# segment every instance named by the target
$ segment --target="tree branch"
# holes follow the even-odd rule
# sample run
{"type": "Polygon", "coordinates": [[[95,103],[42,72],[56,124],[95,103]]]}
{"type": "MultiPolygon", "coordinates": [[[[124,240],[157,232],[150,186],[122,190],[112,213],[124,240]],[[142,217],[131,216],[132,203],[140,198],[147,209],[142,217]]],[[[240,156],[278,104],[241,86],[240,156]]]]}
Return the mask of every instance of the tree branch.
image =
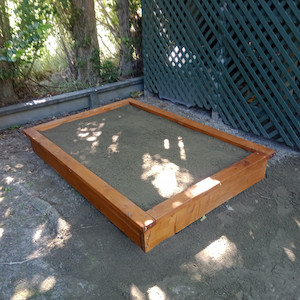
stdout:
{"type": "Polygon", "coordinates": [[[102,21],[97,19],[100,23],[101,24],[107,27],[111,32],[114,37],[117,44],[119,44],[118,38],[119,34],[119,30],[113,25],[112,24],[111,18],[108,13],[101,0],[97,0],[97,2],[104,17],[106,21],[107,22],[102,22],[102,21]]]}

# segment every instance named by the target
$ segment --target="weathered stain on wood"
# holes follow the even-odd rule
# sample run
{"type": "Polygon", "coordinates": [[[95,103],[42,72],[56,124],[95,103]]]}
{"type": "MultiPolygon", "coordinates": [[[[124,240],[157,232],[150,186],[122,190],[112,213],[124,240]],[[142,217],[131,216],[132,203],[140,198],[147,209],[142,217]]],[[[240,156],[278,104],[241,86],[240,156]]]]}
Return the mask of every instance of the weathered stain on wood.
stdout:
{"type": "Polygon", "coordinates": [[[75,115],[24,130],[25,134],[30,138],[34,151],[63,177],[122,231],[146,252],[150,250],[158,244],[181,230],[223,203],[264,178],[268,159],[274,155],[275,151],[201,124],[152,106],[140,102],[134,99],[127,99],[75,115]],[[124,106],[125,105],[132,105],[148,112],[168,119],[186,127],[214,137],[252,152],[249,156],[227,168],[195,184],[191,187],[159,204],[145,212],[124,196],[45,137],[42,132],[67,122],[92,116],[124,106]]]}

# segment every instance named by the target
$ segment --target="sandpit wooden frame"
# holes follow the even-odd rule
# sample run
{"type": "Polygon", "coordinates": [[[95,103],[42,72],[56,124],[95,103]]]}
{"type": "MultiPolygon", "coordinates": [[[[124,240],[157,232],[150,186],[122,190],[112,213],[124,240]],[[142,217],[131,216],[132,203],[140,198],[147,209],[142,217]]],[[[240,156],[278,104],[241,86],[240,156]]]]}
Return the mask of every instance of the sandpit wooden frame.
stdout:
{"type": "Polygon", "coordinates": [[[130,98],[101,107],[56,120],[23,130],[25,134],[29,137],[34,151],[47,163],[52,167],[79,192],[97,208],[114,224],[146,252],[150,250],[162,241],[173,235],[223,203],[256,183],[264,178],[268,159],[275,154],[273,150],[245,140],[180,116],[130,98]],[[143,210],[80,163],[44,136],[42,132],[68,122],[100,114],[126,105],[130,105],[175,122],[183,126],[216,138],[251,152],[247,157],[195,184],[186,190],[166,200],[146,211],[143,210]]]}

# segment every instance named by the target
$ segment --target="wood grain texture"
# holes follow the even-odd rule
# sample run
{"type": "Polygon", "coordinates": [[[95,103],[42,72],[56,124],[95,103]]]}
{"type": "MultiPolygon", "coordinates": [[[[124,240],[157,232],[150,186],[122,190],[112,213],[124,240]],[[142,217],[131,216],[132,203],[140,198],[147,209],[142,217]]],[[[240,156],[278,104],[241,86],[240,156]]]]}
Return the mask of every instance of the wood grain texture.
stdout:
{"type": "Polygon", "coordinates": [[[122,231],[146,252],[150,250],[164,240],[178,232],[212,210],[264,178],[268,159],[276,153],[272,150],[267,148],[234,136],[174,114],[140,102],[134,99],[127,99],[115,103],[27,129],[23,131],[30,139],[34,150],[40,157],[52,167],[78,191],[96,207],[122,231]],[[199,132],[203,133],[252,152],[249,156],[227,168],[195,184],[186,190],[168,199],[145,212],[131,201],[73,158],[44,136],[42,132],[68,122],[89,117],[124,106],[125,105],[132,105],[143,110],[162,117],[199,132]]]}
{"type": "Polygon", "coordinates": [[[145,231],[151,226],[155,225],[155,220],[132,202],[97,176],[66,153],[34,129],[30,128],[23,132],[30,138],[34,151],[47,163],[53,168],[80,193],[96,207],[120,229],[137,244],[141,247],[141,233],[145,231]]]}
{"type": "Polygon", "coordinates": [[[83,119],[89,117],[109,111],[129,104],[129,100],[125,99],[120,101],[90,110],[86,111],[80,113],[55,120],[33,127],[35,130],[42,131],[48,130],[52,128],[54,128],[64,123],[66,123],[74,121],[79,119],[83,119]]]}
{"type": "Polygon", "coordinates": [[[146,253],[162,241],[180,231],[220,205],[261,180],[265,177],[266,167],[268,156],[260,153],[254,153],[244,159],[206,179],[203,180],[204,184],[198,183],[185,191],[169,199],[147,211],[156,221],[156,225],[144,233],[145,249],[146,253]],[[207,182],[208,188],[205,187],[205,181],[207,182]]]}

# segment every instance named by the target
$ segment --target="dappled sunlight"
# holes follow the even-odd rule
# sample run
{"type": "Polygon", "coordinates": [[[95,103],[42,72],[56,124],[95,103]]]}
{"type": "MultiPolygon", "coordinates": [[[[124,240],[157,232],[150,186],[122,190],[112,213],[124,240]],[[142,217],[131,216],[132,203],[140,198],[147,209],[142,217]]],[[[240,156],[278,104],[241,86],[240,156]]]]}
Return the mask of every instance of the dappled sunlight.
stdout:
{"type": "Polygon", "coordinates": [[[92,142],[93,142],[97,140],[97,136],[90,136],[86,138],[87,141],[92,142]]]}
{"type": "Polygon", "coordinates": [[[119,152],[118,148],[119,144],[119,138],[122,132],[120,130],[118,133],[112,136],[112,143],[107,149],[107,153],[108,151],[109,156],[113,154],[113,153],[117,153],[119,152]]]}
{"type": "Polygon", "coordinates": [[[238,255],[238,250],[235,244],[229,240],[226,236],[223,236],[213,242],[203,250],[196,254],[195,257],[196,259],[203,267],[208,266],[216,271],[225,268],[230,268],[240,264],[240,261],[238,255]]]}
{"type": "Polygon", "coordinates": [[[192,183],[194,179],[188,170],[181,168],[177,165],[171,162],[167,159],[162,158],[159,154],[152,156],[148,153],[147,153],[142,156],[143,163],[142,167],[144,171],[140,178],[145,181],[150,180],[152,184],[157,190],[160,195],[165,198],[168,198],[174,195],[183,191],[192,183]]]}
{"type": "Polygon", "coordinates": [[[112,140],[115,144],[117,142],[120,136],[121,132],[122,131],[118,132],[118,134],[112,136],[112,140]]]}
{"type": "Polygon", "coordinates": [[[118,143],[114,144],[111,144],[108,148],[107,150],[109,155],[114,154],[112,153],[116,153],[120,152],[118,150],[118,143]]]}
{"type": "Polygon", "coordinates": [[[50,276],[46,278],[40,285],[40,292],[44,293],[50,290],[55,286],[56,282],[56,280],[54,276],[50,276]]]}
{"type": "Polygon", "coordinates": [[[8,218],[11,214],[11,208],[9,207],[5,210],[4,214],[4,218],[8,218]]]}
{"type": "Polygon", "coordinates": [[[34,243],[38,241],[41,237],[44,229],[45,227],[45,223],[42,224],[41,223],[35,231],[32,238],[32,242],[34,242],[34,243]]]}
{"type": "Polygon", "coordinates": [[[182,160],[186,160],[186,154],[184,146],[184,143],[182,137],[178,137],[178,146],[180,150],[180,159],[182,160]]]}
{"type": "Polygon", "coordinates": [[[169,150],[170,148],[170,143],[169,139],[164,139],[164,149],[169,150]]]}
{"type": "Polygon", "coordinates": [[[192,198],[197,196],[203,193],[220,184],[220,181],[210,178],[212,177],[208,177],[203,180],[197,183],[188,189],[185,193],[188,197],[192,198]]]}
{"type": "Polygon", "coordinates": [[[254,234],[252,230],[249,230],[249,236],[254,240],[255,239],[254,234]]]}
{"type": "Polygon", "coordinates": [[[204,249],[197,253],[192,260],[184,263],[180,267],[182,270],[187,272],[192,279],[196,281],[201,281],[208,275],[212,276],[221,270],[236,267],[238,266],[241,267],[243,263],[240,253],[235,243],[231,242],[226,236],[222,236],[216,240],[211,243],[204,249]]]}
{"type": "Polygon", "coordinates": [[[47,101],[45,97],[44,99],[42,99],[32,100],[32,102],[36,105],[37,104],[41,104],[46,102],[47,101]]]}
{"type": "Polygon", "coordinates": [[[14,180],[14,178],[10,176],[6,176],[8,177],[4,178],[5,183],[8,184],[12,183],[14,180]]]}
{"type": "MultiPolygon", "coordinates": [[[[72,236],[71,231],[70,233],[71,225],[67,222],[59,217],[55,225],[56,227],[56,236],[52,239],[49,241],[43,242],[41,243],[41,247],[26,257],[26,260],[31,260],[43,257],[49,254],[52,250],[64,247],[66,243],[72,236]]],[[[37,227],[33,234],[33,241],[37,242],[41,239],[42,239],[43,224],[42,224],[37,227]]]]}
{"type": "Polygon", "coordinates": [[[172,203],[172,207],[175,208],[181,205],[183,203],[179,201],[176,201],[172,203]]]}
{"type": "MultiPolygon", "coordinates": [[[[90,143],[90,152],[92,153],[96,153],[97,148],[99,145],[99,138],[102,134],[102,130],[101,129],[105,126],[105,122],[97,123],[99,122],[93,121],[92,122],[88,122],[83,125],[82,127],[78,127],[76,132],[77,138],[72,141],[76,143],[78,140],[82,141],[86,141],[90,143]]],[[[77,152],[71,151],[72,156],[73,155],[78,155],[78,150],[77,152]]],[[[83,160],[85,160],[85,157],[82,157],[83,160]]]]}
{"type": "Polygon", "coordinates": [[[83,132],[85,131],[78,133],[78,137],[83,138],[85,138],[89,136],[89,133],[87,132],[83,132]]]}
{"type": "Polygon", "coordinates": [[[24,300],[28,299],[32,296],[33,296],[34,293],[27,288],[22,288],[24,289],[17,289],[17,290],[11,298],[11,300],[24,300]]]}
{"type": "Polygon", "coordinates": [[[290,261],[293,262],[296,260],[296,257],[294,253],[291,249],[284,247],[283,248],[285,253],[290,261]]]}
{"type": "Polygon", "coordinates": [[[104,127],[105,123],[104,122],[98,123],[94,121],[92,122],[88,122],[84,124],[84,127],[79,127],[77,130],[77,136],[80,140],[84,140],[93,141],[94,136],[95,138],[99,137],[102,133],[101,129],[104,127]]]}
{"type": "MultiPolygon", "coordinates": [[[[5,270],[11,270],[7,274],[6,282],[7,286],[6,299],[29,299],[43,296],[57,286],[57,280],[52,268],[47,268],[48,264],[47,259],[54,252],[66,246],[72,236],[71,231],[71,225],[63,218],[60,215],[52,205],[36,196],[30,189],[26,180],[20,180],[20,176],[15,178],[13,192],[8,192],[8,186],[3,186],[0,191],[8,201],[1,207],[0,236],[0,243],[3,248],[2,255],[0,262],[0,269],[6,272],[5,270]],[[19,197],[13,194],[19,193],[19,197]]],[[[4,177],[3,183],[8,178],[4,177]]],[[[1,293],[2,297],[5,295],[1,293]]]]}
{"type": "Polygon", "coordinates": [[[72,235],[70,231],[71,227],[71,225],[66,221],[60,217],[57,221],[56,227],[56,231],[57,235],[56,236],[53,240],[49,242],[47,246],[49,250],[52,250],[54,248],[59,248],[63,247],[67,240],[68,241],[72,236],[72,235]]]}
{"type": "Polygon", "coordinates": [[[298,227],[300,228],[300,220],[296,217],[295,216],[294,220],[298,227]]]}
{"type": "Polygon", "coordinates": [[[56,280],[55,276],[51,275],[46,277],[42,275],[37,274],[36,273],[31,280],[25,279],[20,280],[17,284],[15,288],[15,291],[13,295],[10,299],[13,300],[24,300],[32,298],[47,292],[54,288],[56,284],[56,280]]]}
{"type": "Polygon", "coordinates": [[[44,98],[42,99],[34,100],[27,102],[24,103],[25,106],[32,106],[44,103],[47,101],[46,98],[44,98]]]}
{"type": "Polygon", "coordinates": [[[166,295],[165,292],[158,286],[156,285],[152,287],[147,290],[148,298],[150,300],[164,300],[166,299],[166,295]]]}
{"type": "Polygon", "coordinates": [[[3,191],[3,186],[0,186],[0,203],[3,202],[4,199],[2,191],[3,191]]]}
{"type": "Polygon", "coordinates": [[[20,163],[17,163],[15,166],[15,168],[19,169],[24,167],[24,165],[20,163]]]}
{"type": "Polygon", "coordinates": [[[99,141],[94,141],[91,145],[91,153],[95,153],[96,151],[96,149],[99,145],[99,141]]]}
{"type": "Polygon", "coordinates": [[[0,240],[2,237],[4,232],[4,228],[0,228],[0,240]]]}
{"type": "Polygon", "coordinates": [[[145,226],[148,226],[153,223],[153,220],[146,220],[144,223],[145,226]]]}
{"type": "Polygon", "coordinates": [[[146,299],[143,293],[135,284],[131,284],[130,291],[131,298],[137,300],[146,300],[146,299]]]}
{"type": "Polygon", "coordinates": [[[155,285],[151,287],[147,290],[146,295],[134,284],[131,284],[130,291],[131,299],[140,300],[163,300],[167,299],[167,296],[165,292],[157,285],[155,285]]]}

